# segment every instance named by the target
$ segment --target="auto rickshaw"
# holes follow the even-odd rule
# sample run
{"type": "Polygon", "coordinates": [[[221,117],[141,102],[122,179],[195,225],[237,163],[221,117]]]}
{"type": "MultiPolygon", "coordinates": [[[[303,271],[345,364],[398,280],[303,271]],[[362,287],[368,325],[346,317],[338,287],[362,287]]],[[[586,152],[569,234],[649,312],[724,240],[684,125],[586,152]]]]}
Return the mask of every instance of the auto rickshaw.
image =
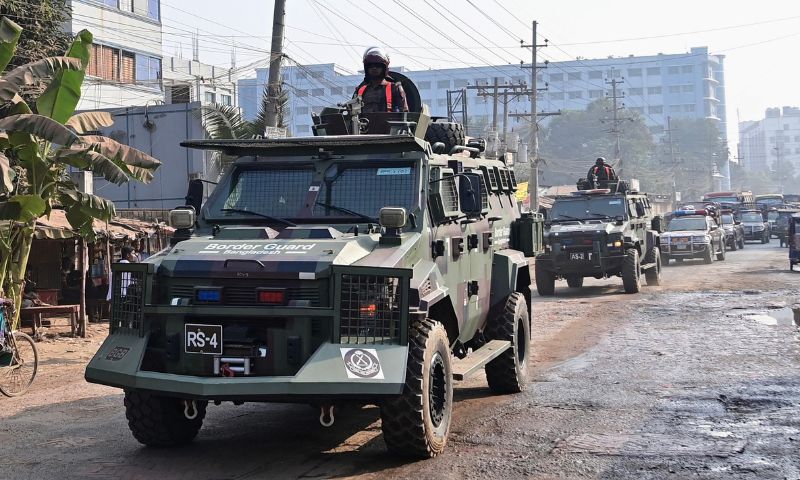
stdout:
{"type": "Polygon", "coordinates": [[[788,246],[788,231],[792,216],[800,211],[799,209],[784,208],[777,211],[778,215],[772,233],[778,237],[780,245],[780,247],[784,247],[788,246]]]}
{"type": "Polygon", "coordinates": [[[800,213],[796,213],[790,218],[789,227],[789,234],[788,238],[789,244],[789,250],[790,270],[793,270],[794,265],[800,263],[800,213]]]}

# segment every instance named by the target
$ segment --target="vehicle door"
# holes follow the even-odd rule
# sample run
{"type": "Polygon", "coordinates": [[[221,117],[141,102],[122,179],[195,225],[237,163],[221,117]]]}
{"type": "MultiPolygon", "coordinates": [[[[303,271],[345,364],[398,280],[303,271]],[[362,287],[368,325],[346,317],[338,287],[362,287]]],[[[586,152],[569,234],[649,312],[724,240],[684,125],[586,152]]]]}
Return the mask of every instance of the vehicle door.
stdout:
{"type": "Polygon", "coordinates": [[[630,223],[629,223],[631,231],[630,234],[633,241],[639,241],[642,246],[642,255],[645,255],[647,250],[646,239],[647,239],[648,221],[646,213],[646,207],[641,198],[635,197],[628,200],[630,223]]]}
{"type": "Polygon", "coordinates": [[[712,253],[721,252],[723,247],[724,239],[724,229],[719,227],[714,219],[710,217],[706,217],[707,229],[711,238],[711,243],[712,253]]]}

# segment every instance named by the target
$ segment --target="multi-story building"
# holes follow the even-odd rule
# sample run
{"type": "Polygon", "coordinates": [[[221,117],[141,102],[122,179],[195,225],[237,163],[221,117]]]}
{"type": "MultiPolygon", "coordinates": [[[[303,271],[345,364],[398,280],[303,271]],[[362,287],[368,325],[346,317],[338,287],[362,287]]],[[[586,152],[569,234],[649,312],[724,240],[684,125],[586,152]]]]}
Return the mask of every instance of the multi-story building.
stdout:
{"type": "Polygon", "coordinates": [[[766,109],[764,118],[756,121],[745,121],[739,123],[739,154],[742,167],[749,172],[763,172],[771,170],[777,160],[791,162],[794,166],[796,171],[800,171],[800,108],[787,106],[782,108],[770,108],[766,109]]]}
{"type": "MultiPolygon", "coordinates": [[[[618,80],[617,94],[625,97],[623,101],[627,109],[639,113],[655,135],[663,134],[668,118],[704,118],[717,120],[723,139],[727,138],[725,100],[724,55],[709,55],[707,47],[691,48],[689,53],[601,59],[583,59],[561,62],[550,62],[547,68],[539,71],[537,80],[539,89],[547,85],[547,90],[538,93],[538,108],[549,111],[585,109],[589,103],[611,94],[610,80],[618,80]]],[[[362,74],[346,74],[333,63],[302,66],[287,66],[282,69],[284,85],[289,94],[288,125],[293,135],[311,135],[311,113],[349,98],[362,78],[362,74]]],[[[458,91],[470,85],[492,85],[496,77],[500,84],[529,84],[529,68],[521,68],[518,64],[477,67],[412,71],[397,69],[413,80],[419,89],[423,102],[428,104],[433,115],[446,116],[448,112],[448,91],[458,91]]],[[[269,69],[258,69],[255,79],[239,80],[239,102],[247,119],[256,116],[269,69]]],[[[468,123],[478,129],[492,123],[493,105],[490,97],[480,96],[478,90],[470,89],[467,93],[468,123]]],[[[510,98],[509,108],[512,113],[528,113],[530,105],[529,97],[510,98]]],[[[500,106],[498,116],[498,130],[502,128],[503,114],[500,106]]],[[[511,130],[520,120],[512,116],[508,126],[511,130]]]]}
{"type": "Polygon", "coordinates": [[[72,16],[66,27],[73,35],[85,28],[94,35],[94,42],[78,109],[88,110],[141,105],[164,100],[162,80],[162,33],[160,0],[70,0],[72,16]]]}
{"type": "Polygon", "coordinates": [[[205,64],[194,60],[172,57],[164,57],[163,62],[163,79],[165,102],[169,104],[178,103],[200,102],[204,104],[219,104],[227,106],[237,106],[236,84],[233,71],[228,68],[205,64]]]}

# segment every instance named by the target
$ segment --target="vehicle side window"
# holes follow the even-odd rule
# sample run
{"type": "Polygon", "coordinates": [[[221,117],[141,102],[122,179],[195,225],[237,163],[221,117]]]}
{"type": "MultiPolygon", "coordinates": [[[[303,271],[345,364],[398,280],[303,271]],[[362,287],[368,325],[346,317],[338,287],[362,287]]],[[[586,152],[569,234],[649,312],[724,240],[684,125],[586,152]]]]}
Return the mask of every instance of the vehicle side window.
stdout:
{"type": "Polygon", "coordinates": [[[637,206],[636,200],[632,199],[631,198],[628,202],[629,207],[629,211],[631,218],[637,218],[641,217],[639,208],[641,208],[637,206]]]}

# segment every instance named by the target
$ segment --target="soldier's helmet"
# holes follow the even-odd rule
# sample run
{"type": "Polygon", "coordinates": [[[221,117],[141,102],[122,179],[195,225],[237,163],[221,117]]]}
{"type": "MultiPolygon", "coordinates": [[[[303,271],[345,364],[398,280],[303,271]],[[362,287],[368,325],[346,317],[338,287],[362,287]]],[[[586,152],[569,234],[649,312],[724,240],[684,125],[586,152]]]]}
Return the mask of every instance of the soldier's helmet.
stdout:
{"type": "Polygon", "coordinates": [[[388,68],[390,62],[390,58],[388,54],[380,47],[374,46],[366,49],[363,56],[363,64],[365,65],[374,63],[378,63],[383,65],[388,68]]]}
{"type": "Polygon", "coordinates": [[[603,157],[598,157],[596,160],[596,165],[603,165],[605,162],[605,158],[603,157]]]}

